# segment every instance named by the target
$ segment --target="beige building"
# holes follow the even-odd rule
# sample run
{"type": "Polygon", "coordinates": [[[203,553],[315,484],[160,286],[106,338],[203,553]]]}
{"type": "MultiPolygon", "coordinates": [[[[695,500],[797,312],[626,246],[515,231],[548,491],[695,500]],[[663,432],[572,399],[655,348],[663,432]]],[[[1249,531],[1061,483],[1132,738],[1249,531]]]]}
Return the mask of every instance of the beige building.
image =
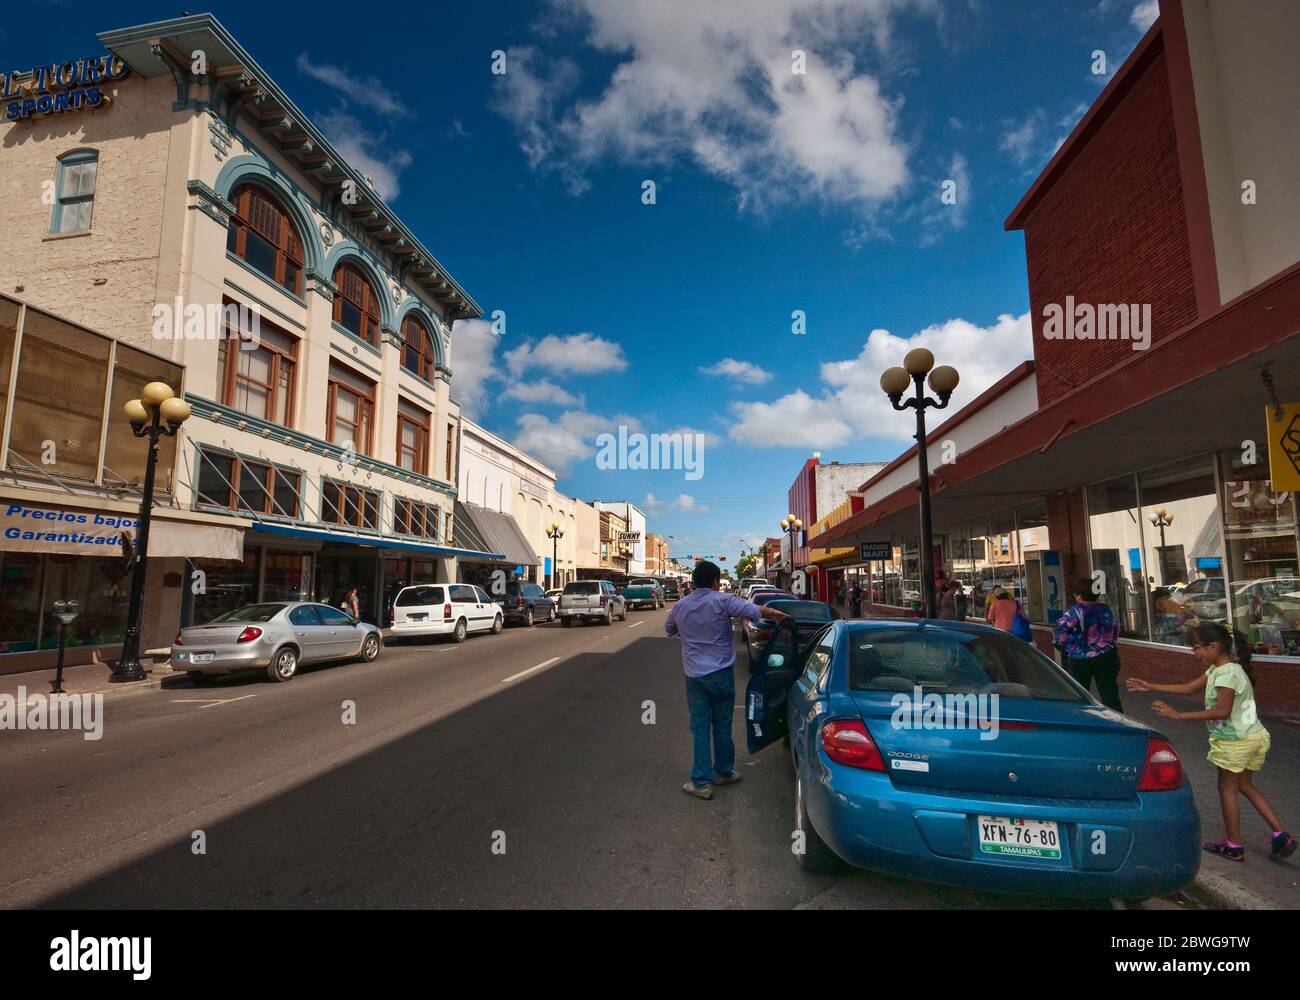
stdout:
{"type": "MultiPolygon", "coordinates": [[[[201,620],[243,601],[301,597],[335,602],[349,585],[359,587],[365,619],[380,620],[386,594],[404,581],[456,579],[459,557],[485,556],[453,546],[457,409],[451,398],[452,323],[482,311],[370,186],[214,18],[200,15],[100,34],[107,56],[61,63],[70,53],[32,52],[33,73],[6,74],[0,136],[0,289],[102,335],[103,341],[166,363],[193,411],[159,473],[160,486],[175,509],[214,518],[242,536],[235,559],[219,545],[193,549],[178,591],[180,621],[201,620]]],[[[88,360],[68,341],[66,420],[51,424],[66,441],[60,461],[34,472],[10,449],[2,472],[12,492],[77,478],[93,487],[133,478],[130,470],[104,470],[104,440],[121,434],[119,397],[137,396],[147,372],[128,370],[124,385],[107,357],[88,360]]],[[[168,642],[177,622],[164,614],[145,635],[145,645],[168,642]]]]}

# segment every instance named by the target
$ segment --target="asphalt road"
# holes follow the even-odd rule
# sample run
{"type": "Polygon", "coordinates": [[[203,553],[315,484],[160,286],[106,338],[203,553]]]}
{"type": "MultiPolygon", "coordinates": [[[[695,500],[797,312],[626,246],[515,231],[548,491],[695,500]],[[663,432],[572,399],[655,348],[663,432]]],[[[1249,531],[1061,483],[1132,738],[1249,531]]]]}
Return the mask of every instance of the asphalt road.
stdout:
{"type": "MultiPolygon", "coordinates": [[[[229,907],[979,908],[1073,905],[978,894],[865,873],[818,877],[799,870],[790,851],[793,810],[788,758],[779,745],[751,758],[738,721],[740,784],[719,789],[712,802],[700,802],[679,791],[690,769],[690,746],[678,643],[662,636],[663,611],[643,611],[612,627],[547,625],[470,638],[466,643],[389,646],[375,663],[311,668],[286,685],[238,677],[204,689],[181,686],[108,696],[100,741],[66,733],[0,731],[0,899],[6,907],[140,908],[229,907]],[[344,724],[345,702],[355,703],[355,724],[344,724]],[[206,853],[194,853],[195,833],[201,831],[206,853]],[[653,702],[654,725],[642,720],[653,702]]],[[[739,653],[738,684],[747,676],[739,653]]]]}

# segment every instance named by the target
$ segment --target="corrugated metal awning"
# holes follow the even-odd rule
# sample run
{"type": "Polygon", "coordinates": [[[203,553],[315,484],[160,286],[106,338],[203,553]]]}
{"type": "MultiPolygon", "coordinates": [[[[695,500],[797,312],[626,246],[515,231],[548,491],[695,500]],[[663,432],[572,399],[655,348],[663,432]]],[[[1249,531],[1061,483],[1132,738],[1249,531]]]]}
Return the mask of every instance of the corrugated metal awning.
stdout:
{"type": "Polygon", "coordinates": [[[540,563],[539,558],[515,521],[510,515],[499,513],[467,502],[456,501],[455,508],[454,534],[459,544],[484,550],[485,558],[492,558],[485,553],[504,553],[506,562],[517,565],[534,566],[540,563]]]}

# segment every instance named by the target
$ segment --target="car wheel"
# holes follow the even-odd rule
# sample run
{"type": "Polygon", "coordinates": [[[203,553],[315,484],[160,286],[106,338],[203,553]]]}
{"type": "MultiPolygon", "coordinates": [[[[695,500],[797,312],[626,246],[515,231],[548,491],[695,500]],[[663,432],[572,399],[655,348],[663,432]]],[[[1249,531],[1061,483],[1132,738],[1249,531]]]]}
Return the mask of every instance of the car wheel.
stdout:
{"type": "Polygon", "coordinates": [[[461,618],[456,623],[452,638],[455,643],[462,643],[466,640],[467,628],[465,619],[461,618]]]}
{"type": "Polygon", "coordinates": [[[504,624],[502,615],[498,614],[494,619],[491,631],[492,634],[499,634],[503,630],[504,624]]]}
{"type": "Polygon", "coordinates": [[[187,671],[187,678],[196,686],[206,686],[211,684],[215,679],[214,675],[199,671],[187,671]]]}
{"type": "Polygon", "coordinates": [[[291,647],[285,646],[275,652],[267,669],[267,675],[270,680],[276,682],[287,682],[295,676],[298,666],[298,653],[291,647]]]}
{"type": "Polygon", "coordinates": [[[567,617],[560,620],[563,627],[571,627],[572,623],[572,618],[567,617]]]}
{"type": "Polygon", "coordinates": [[[534,614],[531,606],[526,609],[524,621],[524,625],[528,627],[532,627],[534,623],[534,614]]]}
{"type": "MultiPolygon", "coordinates": [[[[803,834],[804,852],[797,855],[800,868],[806,871],[823,874],[841,874],[847,866],[823,841],[812,826],[808,817],[803,797],[803,787],[796,760],[795,768],[796,806],[796,831],[803,834]]],[[[792,748],[792,759],[795,754],[792,748]]]]}
{"type": "Polygon", "coordinates": [[[612,626],[614,618],[612,609],[608,609],[601,623],[606,626],[612,626]]]}
{"type": "Polygon", "coordinates": [[[375,660],[379,654],[380,648],[380,643],[379,636],[370,633],[365,640],[362,647],[361,658],[362,662],[371,662],[375,660]]]}
{"type": "Polygon", "coordinates": [[[625,604],[619,618],[620,621],[627,621],[627,608],[625,604]]]}
{"type": "Polygon", "coordinates": [[[549,610],[547,622],[554,622],[556,618],[557,612],[553,605],[549,610]]]}

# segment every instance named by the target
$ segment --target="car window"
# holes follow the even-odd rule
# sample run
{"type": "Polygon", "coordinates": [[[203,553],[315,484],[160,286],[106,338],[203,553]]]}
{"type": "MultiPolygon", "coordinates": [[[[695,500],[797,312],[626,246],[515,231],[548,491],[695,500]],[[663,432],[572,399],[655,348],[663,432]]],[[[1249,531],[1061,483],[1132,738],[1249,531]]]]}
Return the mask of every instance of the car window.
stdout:
{"type": "Polygon", "coordinates": [[[405,588],[398,596],[395,602],[395,607],[405,607],[440,604],[444,602],[444,591],[443,587],[423,586],[417,587],[405,588]]]}
{"type": "Polygon", "coordinates": [[[323,605],[313,605],[323,624],[328,626],[351,625],[353,620],[349,615],[338,609],[323,605]]]}
{"type": "Polygon", "coordinates": [[[600,583],[596,581],[576,581],[567,583],[562,593],[572,595],[593,595],[597,594],[601,591],[602,587],[600,583]]]}
{"type": "Polygon", "coordinates": [[[855,629],[849,633],[849,689],[861,691],[910,691],[914,687],[941,693],[996,693],[1003,697],[1035,698],[1081,702],[1085,698],[1067,679],[1062,670],[1026,642],[1011,636],[955,626],[942,628],[904,629],[883,628],[855,629]]]}
{"type": "Polygon", "coordinates": [[[287,606],[283,603],[269,604],[250,605],[232,610],[212,619],[212,623],[264,623],[269,621],[287,606]]]}
{"type": "Polygon", "coordinates": [[[815,644],[810,644],[811,648],[806,657],[802,678],[811,689],[817,689],[829,668],[832,660],[833,652],[834,634],[833,630],[827,629],[815,644]]]}
{"type": "Polygon", "coordinates": [[[812,601],[801,601],[785,599],[771,599],[764,602],[765,606],[781,611],[788,615],[801,619],[807,619],[829,621],[833,618],[830,607],[824,603],[812,601]]]}
{"type": "Polygon", "coordinates": [[[458,603],[477,603],[473,587],[461,584],[450,586],[451,600],[458,603]]]}
{"type": "Polygon", "coordinates": [[[489,603],[493,600],[480,588],[476,587],[474,588],[477,603],[489,603]]]}
{"type": "Polygon", "coordinates": [[[288,617],[289,621],[294,625],[299,626],[310,626],[319,625],[320,621],[314,608],[310,605],[303,605],[294,608],[289,612],[288,617]]]}

